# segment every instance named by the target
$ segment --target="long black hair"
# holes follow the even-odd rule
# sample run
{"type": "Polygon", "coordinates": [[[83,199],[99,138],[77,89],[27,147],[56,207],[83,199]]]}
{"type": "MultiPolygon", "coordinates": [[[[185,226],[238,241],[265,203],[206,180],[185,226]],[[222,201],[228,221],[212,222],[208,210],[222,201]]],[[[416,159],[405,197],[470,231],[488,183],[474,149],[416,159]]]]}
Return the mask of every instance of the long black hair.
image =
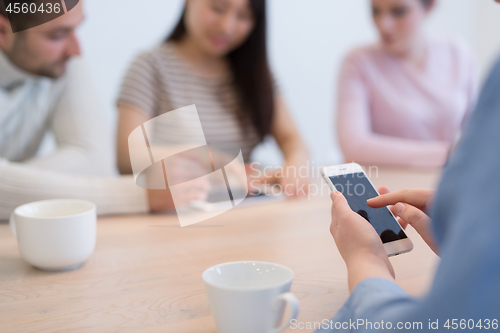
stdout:
{"type": "MultiPolygon", "coordinates": [[[[255,25],[252,31],[244,43],[227,55],[239,100],[240,106],[244,113],[249,116],[261,140],[271,132],[273,117],[274,119],[274,89],[268,62],[267,51],[266,24],[266,0],[248,0],[253,13],[255,25]]],[[[185,22],[186,7],[184,10],[178,23],[166,41],[181,41],[187,32],[185,22]]]]}

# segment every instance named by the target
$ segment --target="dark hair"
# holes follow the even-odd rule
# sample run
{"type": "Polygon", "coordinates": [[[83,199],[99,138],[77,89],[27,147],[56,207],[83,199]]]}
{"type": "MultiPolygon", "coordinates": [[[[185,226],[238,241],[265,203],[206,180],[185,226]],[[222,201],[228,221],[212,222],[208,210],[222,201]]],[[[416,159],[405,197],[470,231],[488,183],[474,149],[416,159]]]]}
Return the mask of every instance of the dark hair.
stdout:
{"type": "MultiPolygon", "coordinates": [[[[227,55],[232,73],[235,87],[238,95],[240,106],[244,113],[242,116],[249,116],[261,140],[271,132],[272,123],[274,116],[274,90],[270,71],[268,63],[267,50],[266,25],[266,0],[248,0],[252,10],[255,23],[254,28],[244,43],[236,49],[232,51],[227,55]]],[[[186,12],[185,8],[178,23],[166,41],[181,41],[187,32],[184,20],[186,12]]]]}
{"type": "Polygon", "coordinates": [[[420,1],[425,8],[429,8],[434,4],[435,0],[420,0],[420,1]]]}
{"type": "Polygon", "coordinates": [[[0,0],[0,15],[5,17],[6,19],[7,17],[7,13],[5,9],[4,1],[2,0],[0,0]]]}

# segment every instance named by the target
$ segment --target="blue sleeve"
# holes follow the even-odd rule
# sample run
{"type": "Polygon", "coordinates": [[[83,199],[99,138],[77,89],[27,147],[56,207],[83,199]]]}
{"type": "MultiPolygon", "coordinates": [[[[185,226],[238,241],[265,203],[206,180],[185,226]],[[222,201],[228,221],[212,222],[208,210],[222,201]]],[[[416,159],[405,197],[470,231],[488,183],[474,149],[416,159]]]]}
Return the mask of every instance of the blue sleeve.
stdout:
{"type": "MultiPolygon", "coordinates": [[[[332,321],[347,322],[362,320],[379,323],[382,321],[391,323],[391,328],[350,327],[339,331],[352,332],[393,332],[397,330],[396,324],[412,325],[412,330],[403,327],[399,330],[424,332],[448,331],[445,325],[452,325],[454,319],[459,323],[463,322],[468,328],[459,327],[458,331],[499,331],[500,306],[500,148],[500,66],[499,60],[484,86],[475,112],[474,112],[460,144],[445,168],[436,196],[431,214],[435,236],[440,248],[441,261],[431,288],[427,295],[421,299],[411,298],[393,282],[377,278],[367,279],[358,284],[347,302],[332,321]]],[[[337,331],[334,327],[322,332],[337,331]]]]}
{"type": "MultiPolygon", "coordinates": [[[[372,329],[375,322],[380,322],[383,317],[385,328],[390,318],[396,318],[399,311],[406,311],[415,306],[416,300],[412,298],[400,287],[395,283],[382,278],[370,278],[362,281],[356,286],[348,300],[335,317],[331,319],[329,323],[323,325],[317,332],[359,332],[372,329]]],[[[388,325],[396,327],[396,323],[388,325]]]]}

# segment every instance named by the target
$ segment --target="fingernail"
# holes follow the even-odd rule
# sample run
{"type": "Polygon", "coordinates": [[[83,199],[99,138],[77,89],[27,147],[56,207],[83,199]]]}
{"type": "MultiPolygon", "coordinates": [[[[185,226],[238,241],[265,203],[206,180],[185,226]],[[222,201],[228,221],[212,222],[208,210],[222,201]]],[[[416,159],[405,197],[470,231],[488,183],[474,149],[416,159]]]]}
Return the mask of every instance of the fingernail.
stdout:
{"type": "Polygon", "coordinates": [[[334,200],[336,196],[340,194],[340,192],[338,191],[333,191],[335,192],[331,192],[330,196],[332,200],[334,200]]]}
{"type": "Polygon", "coordinates": [[[405,205],[401,203],[397,203],[394,208],[395,212],[398,214],[402,213],[405,207],[405,205]]]}

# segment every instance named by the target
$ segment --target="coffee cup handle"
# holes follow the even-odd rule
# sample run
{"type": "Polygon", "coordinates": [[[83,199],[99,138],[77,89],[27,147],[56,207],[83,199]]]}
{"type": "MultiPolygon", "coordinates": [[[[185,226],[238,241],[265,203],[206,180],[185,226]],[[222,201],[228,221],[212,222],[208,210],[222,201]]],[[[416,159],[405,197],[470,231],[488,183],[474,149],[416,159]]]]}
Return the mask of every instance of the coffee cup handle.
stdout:
{"type": "Polygon", "coordinates": [[[298,299],[294,294],[290,292],[286,292],[278,296],[275,301],[275,305],[277,306],[280,302],[281,301],[285,301],[289,306],[291,310],[291,314],[289,319],[280,327],[269,331],[269,333],[278,333],[290,327],[291,323],[292,320],[297,319],[299,311],[299,303],[298,299]]]}
{"type": "Polygon", "coordinates": [[[10,228],[12,233],[15,237],[17,237],[16,226],[15,219],[15,215],[13,211],[10,216],[9,223],[10,228]]]}

